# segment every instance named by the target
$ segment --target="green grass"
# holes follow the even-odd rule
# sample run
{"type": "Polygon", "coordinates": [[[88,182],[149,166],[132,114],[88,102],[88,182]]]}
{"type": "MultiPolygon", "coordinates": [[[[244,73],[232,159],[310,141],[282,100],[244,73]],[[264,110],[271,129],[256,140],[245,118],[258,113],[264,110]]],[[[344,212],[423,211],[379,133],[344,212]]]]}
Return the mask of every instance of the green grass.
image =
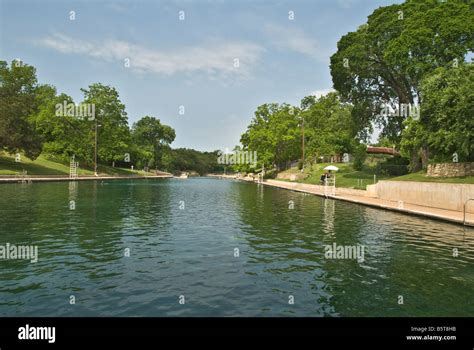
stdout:
{"type": "MultiPolygon", "coordinates": [[[[23,170],[26,170],[29,175],[69,175],[69,166],[61,163],[49,160],[41,156],[34,161],[22,155],[21,158],[21,162],[15,162],[15,158],[13,156],[2,154],[0,157],[0,175],[16,175],[21,174],[23,170]]],[[[92,175],[93,172],[83,169],[79,169],[79,175],[92,175]]]]}
{"type": "Polygon", "coordinates": [[[390,178],[390,180],[399,181],[410,181],[427,182],[450,183],[474,184],[474,176],[456,177],[451,177],[447,178],[445,177],[435,178],[431,177],[427,177],[425,171],[420,171],[420,172],[408,174],[403,176],[390,178]]]}
{"type": "MultiPolygon", "coordinates": [[[[0,153],[0,175],[5,176],[10,175],[14,176],[19,175],[26,169],[28,175],[60,175],[65,176],[69,175],[69,164],[64,163],[53,159],[49,159],[42,155],[33,161],[25,156],[21,155],[21,162],[15,162],[15,157],[4,153],[0,153]]],[[[129,176],[133,176],[154,175],[154,173],[146,173],[142,171],[108,166],[106,165],[99,165],[98,168],[99,175],[107,175],[112,176],[116,175],[129,176]]],[[[95,174],[91,168],[81,167],[78,170],[78,175],[83,176],[92,176],[95,174]]]]}
{"type": "MultiPolygon", "coordinates": [[[[305,179],[299,181],[299,182],[311,184],[320,184],[320,177],[325,171],[323,170],[325,166],[332,165],[336,166],[340,169],[336,173],[336,186],[339,187],[356,188],[365,189],[366,185],[374,183],[374,171],[372,167],[365,165],[363,170],[357,171],[352,168],[352,164],[342,163],[319,163],[314,165],[310,168],[306,167],[304,173],[306,175],[305,179]]],[[[296,168],[292,168],[284,171],[283,173],[298,173],[301,171],[296,168]]],[[[376,181],[380,180],[390,178],[387,176],[376,176],[376,181]]]]}
{"type": "MultiPolygon", "coordinates": [[[[323,168],[329,165],[334,165],[340,169],[336,173],[336,187],[342,187],[360,189],[366,189],[366,185],[374,184],[374,175],[377,162],[372,159],[364,165],[363,170],[359,171],[354,170],[351,163],[321,163],[315,164],[310,168],[306,167],[304,173],[307,177],[297,182],[312,184],[320,184],[320,176],[325,172],[323,168]]],[[[474,176],[446,178],[438,178],[426,177],[425,171],[409,174],[402,176],[376,175],[376,181],[382,180],[405,181],[435,182],[444,183],[459,183],[474,184],[474,176]]],[[[292,174],[301,173],[296,167],[280,172],[292,174]]],[[[289,180],[281,180],[284,181],[291,181],[289,180]]]]}

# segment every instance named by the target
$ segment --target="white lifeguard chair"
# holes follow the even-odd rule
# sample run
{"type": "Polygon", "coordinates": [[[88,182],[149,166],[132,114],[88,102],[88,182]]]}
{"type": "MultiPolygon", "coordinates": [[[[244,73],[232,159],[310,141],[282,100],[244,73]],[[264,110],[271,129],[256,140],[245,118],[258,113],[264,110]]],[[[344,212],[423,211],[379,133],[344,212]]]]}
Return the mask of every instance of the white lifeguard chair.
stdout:
{"type": "Polygon", "coordinates": [[[326,178],[325,179],[324,190],[324,194],[326,197],[329,196],[335,196],[336,194],[336,180],[335,175],[334,177],[326,178]]]}

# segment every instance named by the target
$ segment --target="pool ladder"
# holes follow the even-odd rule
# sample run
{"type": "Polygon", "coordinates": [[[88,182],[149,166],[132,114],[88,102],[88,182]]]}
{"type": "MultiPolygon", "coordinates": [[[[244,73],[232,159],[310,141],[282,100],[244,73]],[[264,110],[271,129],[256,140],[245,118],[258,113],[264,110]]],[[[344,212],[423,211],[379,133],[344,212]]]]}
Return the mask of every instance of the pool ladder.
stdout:
{"type": "Polygon", "coordinates": [[[25,183],[29,184],[32,183],[31,177],[28,175],[26,170],[23,170],[21,174],[19,176],[20,179],[19,182],[20,183],[24,184],[25,183]]]}
{"type": "Polygon", "coordinates": [[[463,212],[463,225],[470,226],[474,226],[474,223],[467,223],[466,225],[466,208],[469,201],[474,201],[474,198],[473,198],[466,200],[466,202],[464,203],[463,212]]]}

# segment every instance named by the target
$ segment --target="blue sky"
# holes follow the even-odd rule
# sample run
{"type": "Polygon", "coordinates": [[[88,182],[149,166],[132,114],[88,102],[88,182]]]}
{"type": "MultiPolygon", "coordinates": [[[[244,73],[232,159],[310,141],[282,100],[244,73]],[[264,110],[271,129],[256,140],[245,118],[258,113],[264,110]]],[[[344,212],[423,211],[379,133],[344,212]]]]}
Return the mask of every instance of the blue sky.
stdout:
{"type": "Polygon", "coordinates": [[[0,59],[10,61],[17,58],[36,67],[39,82],[52,84],[78,102],[82,100],[80,89],[96,82],[115,86],[126,106],[130,124],[146,115],[154,116],[175,129],[177,136],[172,147],[187,147],[202,150],[230,149],[239,142],[240,136],[250,121],[257,106],[267,102],[289,103],[297,105],[305,95],[325,93],[333,87],[329,70],[329,56],[335,52],[337,42],[342,35],[357,28],[376,7],[402,2],[395,0],[349,0],[275,1],[257,0],[101,1],[0,0],[0,59]],[[289,11],[294,12],[294,20],[289,19],[289,11]],[[184,20],[180,20],[180,11],[184,11],[184,20]],[[180,106],[184,106],[184,114],[179,114],[180,106]],[[69,19],[74,10],[75,20],[69,19]]]}

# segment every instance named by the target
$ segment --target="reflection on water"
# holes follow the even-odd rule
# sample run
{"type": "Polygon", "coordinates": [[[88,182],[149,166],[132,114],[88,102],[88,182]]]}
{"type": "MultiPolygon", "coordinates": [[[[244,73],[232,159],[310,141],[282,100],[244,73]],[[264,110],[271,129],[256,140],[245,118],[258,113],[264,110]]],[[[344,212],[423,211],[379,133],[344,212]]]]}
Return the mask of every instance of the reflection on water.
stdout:
{"type": "Polygon", "coordinates": [[[324,198],[322,198],[323,204],[323,210],[324,214],[323,221],[323,229],[324,233],[330,236],[334,236],[335,232],[334,231],[334,224],[335,204],[335,200],[324,198]]]}
{"type": "Polygon", "coordinates": [[[471,295],[474,288],[474,229],[460,226],[254,184],[211,179],[153,180],[53,183],[0,186],[0,244],[38,244],[39,261],[35,264],[19,260],[1,260],[0,315],[83,316],[232,316],[472,316],[474,312],[471,295]],[[366,259],[360,263],[353,259],[325,259],[324,246],[334,244],[346,246],[364,245],[366,259]],[[70,295],[75,295],[76,305],[69,305],[70,295]],[[180,294],[185,296],[186,304],[178,304],[180,294]],[[401,294],[404,300],[403,306],[396,302],[401,294]],[[69,207],[72,199],[76,208],[69,207]],[[291,295],[295,304],[288,303],[291,295]]]}

